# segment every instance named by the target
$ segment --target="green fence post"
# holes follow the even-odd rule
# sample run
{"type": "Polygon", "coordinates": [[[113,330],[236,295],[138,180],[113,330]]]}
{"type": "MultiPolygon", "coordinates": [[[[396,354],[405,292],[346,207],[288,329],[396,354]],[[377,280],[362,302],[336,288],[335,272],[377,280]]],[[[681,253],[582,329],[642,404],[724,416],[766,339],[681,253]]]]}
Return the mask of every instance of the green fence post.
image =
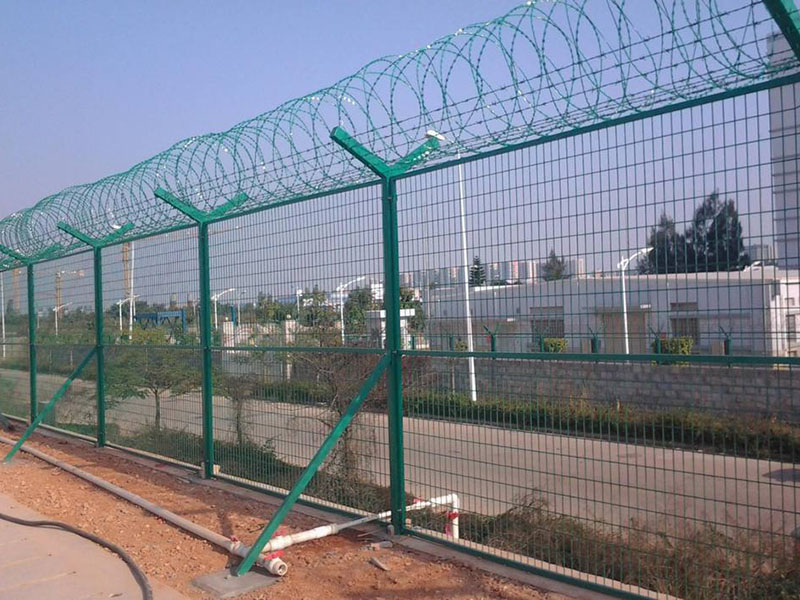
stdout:
{"type": "Polygon", "coordinates": [[[92,248],[93,256],[93,268],[95,323],[95,353],[97,364],[96,387],[96,443],[98,447],[104,447],[106,442],[105,399],[105,372],[104,349],[104,304],[102,276],[102,250],[103,246],[120,238],[133,228],[133,224],[126,224],[103,238],[97,239],[83,233],[64,222],[58,222],[57,228],[92,248]]]}
{"type": "Polygon", "coordinates": [[[214,467],[213,406],[212,353],[210,270],[210,263],[208,241],[208,224],[201,221],[198,225],[198,248],[200,287],[200,332],[202,352],[202,429],[204,448],[203,477],[212,478],[214,474],[214,467]]]}
{"type": "Polygon", "coordinates": [[[104,318],[102,272],[102,251],[101,247],[94,247],[93,252],[94,286],[95,321],[95,340],[97,373],[96,378],[97,421],[96,442],[97,447],[104,447],[106,442],[105,397],[105,372],[104,349],[104,318]]]}
{"type": "Polygon", "coordinates": [[[203,447],[203,476],[208,479],[214,477],[214,453],[212,351],[210,265],[208,238],[208,225],[216,219],[223,217],[228,211],[245,203],[250,199],[245,193],[238,193],[231,199],[210,211],[204,212],[198,209],[191,204],[182,200],[163,188],[159,188],[154,191],[155,196],[198,224],[198,263],[200,291],[200,321],[199,326],[202,357],[202,425],[203,447]]]}
{"type": "Polygon", "coordinates": [[[388,436],[390,460],[390,499],[392,511],[391,521],[397,533],[401,533],[405,526],[405,508],[406,504],[405,489],[403,427],[402,358],[399,353],[402,348],[402,339],[400,319],[399,252],[397,210],[396,181],[392,178],[383,180],[382,190],[384,277],[384,305],[386,317],[386,350],[391,358],[387,372],[388,436]]]}
{"type": "Polygon", "coordinates": [[[439,147],[439,140],[430,138],[392,166],[388,164],[339,127],[331,131],[331,139],[378,176],[381,184],[382,212],[382,228],[384,267],[384,305],[386,317],[386,355],[390,360],[387,371],[388,407],[387,411],[390,467],[390,498],[392,514],[391,522],[397,533],[402,533],[405,526],[405,492],[403,424],[402,365],[402,338],[400,312],[399,230],[397,212],[397,191],[396,178],[427,158],[432,151],[439,147]]]}
{"type": "Polygon", "coordinates": [[[33,264],[26,264],[27,290],[28,319],[29,361],[29,388],[30,410],[30,419],[32,423],[36,418],[38,413],[37,396],[37,361],[36,338],[36,317],[35,298],[34,275],[34,268],[33,264]]]}

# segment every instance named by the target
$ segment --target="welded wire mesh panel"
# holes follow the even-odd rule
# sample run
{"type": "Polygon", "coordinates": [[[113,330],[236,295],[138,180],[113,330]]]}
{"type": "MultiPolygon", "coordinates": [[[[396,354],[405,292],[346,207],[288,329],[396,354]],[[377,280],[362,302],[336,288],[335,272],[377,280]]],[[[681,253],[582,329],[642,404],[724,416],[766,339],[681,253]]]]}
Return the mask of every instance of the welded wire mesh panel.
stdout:
{"type": "Polygon", "coordinates": [[[797,87],[707,105],[498,156],[401,182],[401,280],[418,294],[427,307],[425,329],[417,342],[436,349],[470,348],[503,351],[631,354],[670,353],[795,356],[800,352],[796,313],[800,310],[800,250],[797,245],[797,208],[790,205],[797,188],[797,87]]]}
{"type": "MultiPolygon", "coordinates": [[[[201,380],[201,365],[200,352],[190,347],[141,344],[118,344],[106,349],[106,404],[107,438],[110,443],[151,453],[194,465],[200,464],[202,450],[201,437],[202,419],[200,394],[201,380]]],[[[135,329],[134,340],[138,337],[135,329]]]]}
{"type": "Polygon", "coordinates": [[[114,245],[103,250],[103,287],[105,315],[105,331],[110,343],[128,341],[134,329],[145,330],[166,330],[169,342],[199,343],[198,324],[199,275],[198,266],[197,233],[196,227],[114,245]]]}
{"type": "Polygon", "coordinates": [[[382,346],[383,280],[380,195],[378,185],[236,218],[212,225],[209,229],[211,264],[212,321],[214,345],[221,347],[246,346],[382,346]]]}
{"type": "MultiPolygon", "coordinates": [[[[252,350],[220,350],[214,352],[215,410],[214,430],[215,456],[222,474],[284,490],[290,489],[376,366],[380,357],[376,352],[308,351],[289,349],[279,352],[252,350]]],[[[311,499],[350,508],[374,511],[388,509],[388,452],[386,418],[386,389],[381,382],[370,394],[361,411],[339,441],[305,492],[311,499]]]]}
{"type": "Polygon", "coordinates": [[[82,252],[71,256],[38,264],[34,269],[35,308],[36,312],[36,343],[43,345],[82,345],[94,343],[94,307],[93,264],[91,252],[82,252]]]}
{"type": "Polygon", "coordinates": [[[198,323],[199,278],[196,229],[192,228],[121,244],[105,249],[103,255],[103,273],[105,317],[106,357],[105,385],[107,408],[107,440],[112,443],[145,451],[192,464],[200,464],[202,447],[199,441],[202,423],[201,393],[202,371],[198,323]]]}
{"type": "MultiPolygon", "coordinates": [[[[223,474],[286,489],[291,487],[376,366],[385,339],[380,191],[377,185],[223,221],[209,228],[211,262],[212,326],[214,345],[215,456],[223,474]]],[[[316,477],[305,494],[315,499],[360,509],[385,508],[389,495],[381,490],[388,484],[385,426],[385,393],[376,390],[316,477]]]]}
{"type": "Polygon", "coordinates": [[[2,340],[0,347],[0,412],[27,419],[30,413],[29,390],[29,368],[27,290],[27,274],[25,269],[13,269],[0,273],[0,333],[2,340]]]}
{"type": "MultiPolygon", "coordinates": [[[[69,386],[45,419],[45,424],[96,438],[97,415],[96,404],[96,379],[97,373],[96,358],[92,358],[69,386]]],[[[73,373],[91,351],[94,346],[75,344],[54,344],[37,345],[37,395],[39,411],[45,406],[63,386],[68,376],[73,373]]]]}
{"type": "MultiPolygon", "coordinates": [[[[435,497],[455,493],[460,498],[460,542],[506,557],[566,574],[588,574],[595,583],[605,578],[686,598],[737,598],[767,590],[797,589],[793,554],[800,502],[796,482],[800,437],[795,426],[767,416],[767,399],[782,387],[795,393],[782,399],[786,414],[796,414],[797,368],[764,373],[745,367],[726,368],[728,374],[710,366],[660,367],[621,364],[480,358],[475,364],[482,384],[480,399],[474,404],[458,385],[468,371],[465,358],[406,357],[405,429],[407,491],[418,497],[435,497]],[[696,396],[701,377],[709,388],[723,388],[732,377],[744,380],[767,376],[773,381],[760,389],[761,418],[726,409],[724,416],[702,406],[671,411],[659,402],[664,392],[680,397],[696,396]],[[620,387],[637,388],[636,404],[613,401],[620,387]],[[609,401],[602,403],[584,396],[603,390],[609,401]]],[[[447,521],[441,511],[434,513],[409,513],[416,526],[441,534],[447,521]]]]}
{"type": "MultiPolygon", "coordinates": [[[[36,378],[38,411],[42,409],[59,390],[66,380],[79,366],[95,344],[93,262],[91,252],[82,252],[71,256],[39,264],[34,269],[35,310],[36,314],[36,378]]],[[[94,358],[77,376],[75,380],[45,420],[46,424],[92,436],[96,435],[96,365],[94,358]]]]}
{"type": "MultiPolygon", "coordinates": [[[[409,340],[404,389],[407,490],[420,498],[457,493],[462,507],[462,539],[492,552],[510,553],[570,576],[585,574],[689,598],[745,597],[758,591],[800,590],[792,565],[799,495],[796,485],[799,437],[796,314],[800,300],[800,252],[796,244],[797,89],[788,87],[671,113],[409,178],[400,185],[401,281],[418,297],[421,328],[403,330],[409,340]],[[464,352],[486,353],[469,359],[464,352]]],[[[415,516],[425,530],[442,531],[442,512],[415,516]]]]}

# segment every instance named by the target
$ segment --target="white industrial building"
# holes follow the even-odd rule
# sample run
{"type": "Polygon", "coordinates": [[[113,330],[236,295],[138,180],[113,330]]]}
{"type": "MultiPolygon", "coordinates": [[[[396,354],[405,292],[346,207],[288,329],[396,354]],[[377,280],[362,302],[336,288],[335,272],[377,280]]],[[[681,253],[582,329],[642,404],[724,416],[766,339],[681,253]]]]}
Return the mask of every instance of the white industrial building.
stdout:
{"type": "MultiPolygon", "coordinates": [[[[655,337],[693,337],[695,353],[722,354],[725,337],[730,337],[732,354],[790,356],[800,356],[800,342],[797,331],[800,319],[800,270],[779,270],[775,267],[751,267],[743,271],[710,273],[655,275],[631,274],[625,279],[630,353],[649,353],[655,337]]],[[[566,338],[569,352],[589,352],[593,334],[599,339],[601,353],[623,353],[625,343],[620,275],[616,273],[610,276],[575,278],[516,285],[470,287],[470,300],[476,351],[489,349],[488,331],[496,332],[497,351],[538,351],[540,337],[566,338]]],[[[464,342],[464,286],[447,286],[423,292],[428,320],[427,333],[432,348],[447,349],[454,339],[464,342]]]]}

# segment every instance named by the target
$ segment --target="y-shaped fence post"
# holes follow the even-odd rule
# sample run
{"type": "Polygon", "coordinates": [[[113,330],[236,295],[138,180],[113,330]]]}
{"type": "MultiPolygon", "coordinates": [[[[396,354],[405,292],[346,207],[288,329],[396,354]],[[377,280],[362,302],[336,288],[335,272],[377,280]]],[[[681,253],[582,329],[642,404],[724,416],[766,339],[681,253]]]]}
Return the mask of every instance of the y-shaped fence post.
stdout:
{"type": "Polygon", "coordinates": [[[94,238],[85,234],[63,222],[59,222],[57,226],[61,230],[92,248],[93,256],[95,327],[95,353],[97,362],[96,399],[97,412],[96,421],[96,443],[98,447],[104,447],[106,442],[105,397],[104,327],[104,301],[102,271],[102,248],[120,238],[133,228],[133,224],[126,224],[110,234],[102,238],[94,238]]]}
{"type": "Polygon", "coordinates": [[[387,323],[387,336],[386,351],[377,366],[348,407],[345,413],[324,441],[236,571],[238,577],[248,572],[348,426],[357,413],[366,397],[384,372],[388,370],[389,406],[390,481],[392,522],[398,532],[402,531],[405,518],[405,497],[404,484],[402,428],[403,407],[402,403],[401,356],[402,345],[400,323],[399,253],[395,178],[428,156],[430,152],[438,147],[438,140],[430,139],[393,166],[389,166],[342,130],[336,127],[331,134],[332,139],[352,154],[380,177],[382,182],[385,290],[384,294],[387,323]]]}
{"type": "Polygon", "coordinates": [[[195,222],[198,227],[198,261],[200,292],[200,340],[202,351],[202,425],[203,447],[203,476],[208,479],[213,477],[215,460],[214,455],[213,407],[212,350],[210,270],[208,235],[208,225],[215,219],[248,200],[247,194],[242,193],[238,194],[226,203],[208,212],[203,212],[189,203],[185,202],[166,190],[159,188],[154,191],[155,196],[195,222]]]}
{"type": "Polygon", "coordinates": [[[402,359],[400,353],[402,346],[400,309],[399,230],[398,226],[396,178],[424,159],[439,146],[438,140],[432,137],[415,149],[410,154],[393,165],[389,165],[340,128],[336,127],[331,133],[332,139],[380,178],[382,193],[382,234],[383,242],[386,327],[386,351],[391,359],[387,377],[390,474],[390,491],[392,515],[391,522],[397,532],[402,532],[405,525],[405,486],[403,430],[402,359]]]}
{"type": "Polygon", "coordinates": [[[33,422],[37,418],[38,412],[37,387],[37,362],[36,339],[36,319],[34,273],[34,264],[37,260],[42,259],[61,249],[60,245],[51,246],[33,257],[27,257],[13,249],[0,245],[0,252],[16,260],[26,267],[27,289],[28,329],[29,380],[30,421],[33,422]]]}

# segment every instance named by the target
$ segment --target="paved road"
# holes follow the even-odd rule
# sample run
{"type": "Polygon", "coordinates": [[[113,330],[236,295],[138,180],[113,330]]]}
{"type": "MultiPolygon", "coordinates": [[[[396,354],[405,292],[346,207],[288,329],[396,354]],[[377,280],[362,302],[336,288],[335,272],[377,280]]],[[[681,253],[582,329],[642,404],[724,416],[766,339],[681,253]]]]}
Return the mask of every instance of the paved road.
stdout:
{"type": "MultiPolygon", "coordinates": [[[[637,522],[652,530],[676,531],[706,523],[744,529],[788,533],[800,526],[800,465],[579,438],[571,436],[500,429],[495,427],[406,417],[404,424],[407,489],[422,498],[453,492],[460,494],[464,510],[495,515],[508,509],[523,496],[534,494],[544,498],[554,512],[624,526],[637,522]]],[[[305,465],[322,442],[328,429],[320,421],[325,415],[321,408],[279,403],[251,402],[244,409],[248,435],[254,442],[271,442],[279,456],[292,464],[305,465]]],[[[386,416],[365,413],[360,417],[359,438],[363,440],[364,468],[377,484],[388,485],[388,449],[386,416]]],[[[199,395],[162,401],[163,427],[199,434],[201,430],[200,400],[199,395]]],[[[128,400],[108,412],[108,421],[119,425],[124,432],[133,432],[154,418],[151,398],[128,400]]],[[[229,401],[215,397],[215,434],[221,439],[234,440],[235,425],[229,401]]],[[[91,403],[74,400],[60,410],[74,412],[77,420],[92,412],[91,403]]],[[[79,381],[78,388],[90,385],[79,381]]]]}
{"type": "MultiPolygon", "coordinates": [[[[120,600],[140,600],[143,594],[127,566],[116,556],[89,541],[70,533],[54,529],[26,527],[0,520],[0,600],[37,600],[114,598],[120,600]]],[[[45,517],[17,503],[7,496],[0,494],[0,512],[29,520],[41,520],[45,517]]],[[[185,600],[184,596],[151,580],[156,600],[185,600]]],[[[0,481],[13,470],[13,465],[0,467],[0,481]]]]}
{"type": "MultiPolygon", "coordinates": [[[[561,435],[508,430],[493,427],[416,418],[404,418],[406,487],[419,497],[431,497],[454,491],[461,496],[463,509],[488,515],[503,512],[524,496],[532,494],[545,498],[554,512],[625,526],[637,521],[651,529],[678,531],[691,524],[714,523],[731,527],[788,533],[800,526],[800,469],[791,464],[588,439],[561,435]]],[[[254,442],[271,442],[282,460],[305,466],[322,442],[328,429],[320,421],[326,415],[320,408],[278,403],[252,402],[246,408],[247,433],[254,442]]],[[[387,419],[383,414],[362,414],[358,430],[365,458],[363,466],[376,483],[387,485],[389,476],[387,419]]],[[[201,420],[199,400],[176,399],[164,402],[162,412],[163,426],[200,433],[201,420]]],[[[220,439],[234,440],[234,422],[230,404],[222,398],[215,398],[215,432],[220,439]]],[[[153,409],[146,399],[123,413],[111,411],[110,420],[130,427],[153,409]]]]}

